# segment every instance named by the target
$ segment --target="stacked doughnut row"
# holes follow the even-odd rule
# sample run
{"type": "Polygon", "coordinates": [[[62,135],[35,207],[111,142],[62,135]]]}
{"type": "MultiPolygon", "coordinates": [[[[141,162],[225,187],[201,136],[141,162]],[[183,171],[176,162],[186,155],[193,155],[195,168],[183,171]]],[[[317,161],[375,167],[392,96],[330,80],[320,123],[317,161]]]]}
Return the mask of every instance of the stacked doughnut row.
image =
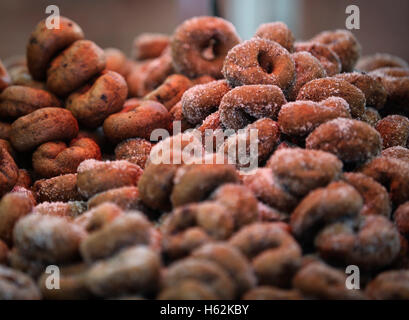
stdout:
{"type": "Polygon", "coordinates": [[[142,34],[135,39],[131,58],[116,48],[102,49],[86,38],[80,27],[68,18],[61,17],[61,29],[47,29],[45,21],[39,23],[30,36],[25,57],[13,57],[0,64],[0,299],[383,299],[409,299],[409,67],[406,61],[386,53],[361,57],[361,46],[353,34],[347,30],[324,31],[308,41],[298,42],[284,22],[262,24],[250,40],[242,41],[231,23],[216,17],[196,17],[183,22],[170,37],[162,34],[142,34]],[[229,152],[241,140],[249,141],[253,129],[258,132],[256,168],[249,171],[238,156],[231,157],[229,152]],[[353,265],[360,269],[360,289],[348,289],[346,268],[353,265]],[[168,132],[177,124],[182,131],[158,141],[153,136],[157,129],[168,132]],[[50,285],[50,273],[56,265],[60,270],[59,290],[50,285]],[[156,162],[154,155],[168,158],[170,162],[156,162]],[[229,136],[217,137],[216,131],[229,132],[229,136]],[[204,141],[215,141],[210,149],[204,141]]]}

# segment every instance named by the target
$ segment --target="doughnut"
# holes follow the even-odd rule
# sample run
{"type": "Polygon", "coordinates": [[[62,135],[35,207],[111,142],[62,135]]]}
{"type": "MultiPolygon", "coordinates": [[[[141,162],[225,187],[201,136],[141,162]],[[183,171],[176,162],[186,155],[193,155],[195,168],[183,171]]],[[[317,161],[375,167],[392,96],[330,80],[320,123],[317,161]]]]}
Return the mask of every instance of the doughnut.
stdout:
{"type": "Polygon", "coordinates": [[[368,74],[376,79],[380,80],[385,88],[388,95],[386,105],[389,107],[396,107],[402,110],[406,114],[404,115],[409,115],[408,107],[409,101],[409,69],[399,68],[396,67],[392,68],[387,67],[383,68],[377,69],[368,74]]]}
{"type": "Polygon", "coordinates": [[[406,117],[398,115],[390,115],[377,122],[376,129],[380,134],[382,138],[383,144],[384,149],[397,146],[405,147],[409,147],[409,119],[406,117]]]}
{"type": "Polygon", "coordinates": [[[191,78],[203,75],[209,75],[215,78],[222,78],[221,72],[224,60],[229,50],[239,43],[240,40],[233,25],[229,21],[216,17],[201,16],[203,17],[195,17],[185,21],[175,30],[170,43],[173,64],[176,72],[183,74],[191,78]]]}
{"type": "Polygon", "coordinates": [[[312,262],[306,265],[298,271],[293,280],[293,286],[303,294],[303,296],[315,299],[332,300],[360,300],[364,299],[364,295],[358,290],[350,290],[346,288],[347,275],[342,271],[328,265],[322,262],[316,261],[317,262],[312,262]]]}
{"type": "Polygon", "coordinates": [[[205,147],[208,148],[208,144],[207,146],[206,143],[210,143],[207,141],[212,141],[212,147],[210,150],[206,149],[207,152],[215,152],[221,145],[225,139],[224,130],[223,132],[224,127],[220,120],[220,109],[205,118],[202,123],[197,129],[202,135],[203,140],[204,139],[205,143],[205,147]]]}
{"type": "Polygon", "coordinates": [[[236,130],[240,129],[260,118],[270,118],[276,121],[280,107],[287,102],[282,91],[278,86],[272,85],[246,85],[237,87],[226,93],[221,100],[219,108],[220,112],[220,120],[225,127],[236,130]]]}
{"type": "Polygon", "coordinates": [[[104,51],[93,42],[88,40],[77,40],[53,59],[47,71],[47,87],[50,91],[59,96],[64,96],[79,88],[105,68],[106,64],[104,53],[104,51]]]}
{"type": "Polygon", "coordinates": [[[394,217],[393,218],[396,226],[398,230],[401,234],[406,236],[409,235],[409,201],[402,204],[398,207],[394,213],[394,217]]]}
{"type": "Polygon", "coordinates": [[[202,259],[214,262],[224,269],[234,281],[236,296],[240,297],[243,293],[252,288],[255,287],[256,281],[256,277],[249,262],[243,254],[236,248],[227,243],[220,242],[218,243],[211,243],[204,245],[193,251],[191,255],[193,258],[202,259]]]}
{"type": "Polygon", "coordinates": [[[107,117],[104,122],[103,125],[104,134],[113,142],[118,142],[130,138],[143,138],[147,140],[150,140],[152,132],[156,129],[168,129],[170,126],[171,118],[169,113],[163,105],[154,101],[144,101],[137,107],[130,110],[113,114],[107,117]]]}
{"type": "Polygon", "coordinates": [[[104,53],[106,61],[106,65],[105,69],[111,71],[115,72],[123,76],[124,78],[128,73],[129,72],[128,65],[129,67],[128,62],[126,55],[120,50],[115,48],[104,48],[104,53]]]}
{"type": "Polygon", "coordinates": [[[323,78],[327,76],[327,74],[320,61],[308,52],[302,51],[300,52],[296,52],[291,55],[294,61],[295,65],[295,79],[292,85],[285,94],[290,102],[296,100],[299,91],[303,85],[314,79],[323,78]]]}
{"type": "Polygon", "coordinates": [[[0,239],[4,241],[7,244],[12,245],[12,238],[14,227],[17,221],[24,216],[30,213],[36,203],[32,195],[28,190],[18,192],[12,192],[7,194],[1,198],[0,203],[0,239]]]}
{"type": "Polygon", "coordinates": [[[28,68],[34,80],[42,81],[46,79],[47,68],[54,57],[61,51],[76,41],[84,39],[84,34],[80,27],[73,21],[65,17],[61,16],[59,29],[48,29],[46,23],[47,18],[39,22],[35,29],[31,34],[28,43],[26,51],[27,63],[28,68]]]}
{"type": "Polygon", "coordinates": [[[184,257],[188,256],[192,251],[201,246],[209,243],[213,241],[210,235],[202,228],[193,226],[179,232],[171,235],[163,234],[162,248],[163,254],[166,258],[173,261],[184,257]]]}
{"type": "Polygon", "coordinates": [[[109,202],[109,203],[113,203],[119,207],[124,210],[134,210],[147,211],[142,204],[139,195],[138,188],[133,186],[126,186],[124,187],[112,189],[99,193],[95,195],[88,200],[87,205],[89,209],[93,208],[101,204],[109,202]]]}
{"type": "Polygon", "coordinates": [[[394,146],[396,147],[392,147],[385,149],[381,152],[381,156],[383,157],[387,157],[394,158],[405,161],[405,162],[409,163],[409,149],[404,147],[398,146],[394,146]]]}
{"type": "Polygon", "coordinates": [[[379,269],[392,263],[399,253],[400,249],[400,240],[398,231],[389,219],[385,217],[377,215],[367,215],[351,223],[344,223],[340,222],[326,227],[318,234],[315,240],[315,244],[320,254],[325,260],[338,262],[345,266],[350,265],[356,265],[360,268],[367,270],[379,269]]]}
{"type": "Polygon", "coordinates": [[[0,93],[11,84],[11,79],[6,68],[3,64],[1,60],[0,61],[0,93]]]}
{"type": "Polygon", "coordinates": [[[7,193],[13,188],[16,183],[18,179],[18,168],[14,160],[6,148],[0,145],[0,197],[7,193]]]}
{"type": "Polygon", "coordinates": [[[158,87],[145,96],[143,99],[146,100],[156,101],[162,104],[169,110],[178,102],[180,101],[185,91],[191,87],[191,82],[187,77],[178,74],[174,74],[168,77],[167,77],[165,81],[158,87]]]}
{"type": "Polygon", "coordinates": [[[77,168],[82,161],[89,159],[101,160],[101,152],[99,147],[92,139],[86,138],[80,138],[78,139],[73,139],[68,146],[63,142],[48,142],[41,145],[35,150],[32,156],[32,163],[35,173],[42,177],[51,178],[63,174],[76,173],[77,168]]]}
{"type": "Polygon", "coordinates": [[[290,53],[294,51],[294,43],[295,39],[293,34],[286,24],[282,22],[271,22],[269,23],[265,23],[260,25],[257,29],[255,35],[257,37],[262,38],[279,43],[283,47],[289,51],[290,53]]]}
{"type": "Polygon", "coordinates": [[[343,118],[350,118],[349,105],[344,99],[336,97],[330,97],[318,103],[311,101],[303,101],[301,100],[285,104],[281,108],[278,117],[278,122],[283,133],[290,136],[305,137],[320,125],[326,122],[340,117],[343,118]]]}
{"type": "Polygon", "coordinates": [[[356,120],[343,118],[338,118],[322,124],[309,134],[306,140],[306,148],[320,150],[332,153],[345,163],[363,163],[379,155],[382,149],[382,139],[379,133],[371,126],[364,122],[356,120]]]}
{"type": "Polygon", "coordinates": [[[262,84],[276,85],[284,90],[291,86],[294,80],[295,74],[295,67],[293,59],[286,49],[277,43],[261,38],[253,38],[253,39],[245,41],[231,49],[228,53],[225,59],[222,72],[226,79],[232,87],[243,85],[262,84]]]}
{"type": "Polygon", "coordinates": [[[257,199],[251,190],[245,186],[237,184],[232,184],[228,183],[221,186],[214,191],[209,198],[211,201],[215,201],[225,207],[225,211],[232,215],[234,219],[234,228],[239,229],[248,224],[258,221],[259,217],[258,212],[258,203],[257,199]]]}
{"type": "Polygon", "coordinates": [[[107,202],[108,203],[103,203],[94,208],[89,208],[86,212],[74,218],[73,222],[81,227],[88,232],[94,233],[110,223],[120,216],[123,216],[124,213],[120,207],[113,203],[107,202]]]}
{"type": "Polygon", "coordinates": [[[311,39],[311,42],[317,42],[326,45],[338,55],[340,59],[342,67],[342,72],[351,72],[354,68],[360,56],[361,52],[361,46],[355,37],[350,31],[338,29],[333,31],[324,31],[320,33],[311,39]]]}
{"type": "Polygon", "coordinates": [[[164,235],[164,251],[170,256],[176,256],[175,253],[186,251],[188,249],[192,250],[196,248],[196,245],[201,245],[201,239],[204,237],[194,232],[189,235],[186,230],[194,230],[197,226],[206,233],[210,239],[219,240],[225,240],[231,236],[240,221],[235,221],[241,212],[236,209],[235,212],[230,212],[228,207],[216,201],[205,201],[198,204],[190,204],[176,208],[163,221],[161,229],[164,235]],[[192,238],[192,234],[194,241],[187,246],[179,239],[186,239],[186,235],[192,238]]]}
{"type": "Polygon", "coordinates": [[[85,281],[87,287],[94,295],[106,298],[128,293],[134,293],[147,294],[155,292],[159,286],[161,262],[157,253],[145,246],[135,246],[124,250],[112,257],[96,263],[88,270],[85,281]]]}
{"type": "Polygon", "coordinates": [[[0,300],[41,300],[41,294],[34,280],[30,277],[24,273],[8,267],[0,265],[0,300]]]}
{"type": "Polygon", "coordinates": [[[392,271],[385,271],[377,275],[365,288],[365,292],[370,299],[379,300],[409,300],[409,270],[394,270],[392,271]]]}
{"type": "Polygon", "coordinates": [[[351,185],[359,192],[365,202],[361,211],[361,215],[381,215],[389,218],[391,214],[391,206],[388,193],[386,189],[380,184],[373,179],[361,173],[344,173],[343,178],[347,183],[351,185]]]}
{"type": "Polygon", "coordinates": [[[311,42],[296,42],[295,45],[295,51],[300,52],[304,51],[308,52],[316,58],[317,58],[326,72],[327,76],[331,77],[341,72],[341,62],[337,54],[327,46],[319,43],[311,42]]]}
{"type": "Polygon", "coordinates": [[[82,228],[62,217],[37,214],[33,213],[18,220],[15,226],[13,236],[13,242],[15,246],[23,256],[29,259],[41,261],[48,263],[60,263],[69,262],[78,257],[78,251],[80,242],[85,238],[86,234],[82,228]]]}
{"type": "Polygon", "coordinates": [[[277,178],[274,176],[271,168],[258,168],[251,174],[243,176],[243,184],[250,189],[259,200],[271,207],[285,213],[291,213],[291,212],[297,204],[297,199],[292,195],[279,183],[277,178]]]}
{"type": "Polygon", "coordinates": [[[323,188],[319,188],[312,191],[305,197],[301,201],[294,210],[291,216],[290,224],[292,232],[296,238],[307,243],[311,242],[318,231],[324,226],[346,217],[354,217],[358,215],[362,209],[363,205],[363,199],[357,190],[350,185],[344,182],[334,182],[323,188]]]}
{"type": "Polygon", "coordinates": [[[167,269],[163,277],[163,289],[167,288],[178,287],[181,282],[188,280],[194,280],[199,282],[207,287],[220,299],[233,299],[235,292],[233,280],[229,275],[225,269],[215,262],[204,259],[194,258],[181,259],[171,264],[167,269]]]}
{"type": "Polygon", "coordinates": [[[80,124],[90,128],[95,128],[101,125],[106,118],[111,114],[121,111],[128,93],[126,82],[120,74],[112,71],[107,71],[97,78],[93,84],[83,87],[77,92],[72,93],[66,100],[66,108],[71,111],[80,124]]]}
{"type": "Polygon", "coordinates": [[[80,245],[80,253],[85,262],[90,263],[98,260],[105,259],[116,254],[122,249],[138,245],[145,245],[149,246],[151,241],[150,237],[152,227],[150,223],[143,214],[136,212],[120,215],[111,221],[107,221],[99,226],[99,228],[90,232],[86,239],[83,240],[80,245]]]}
{"type": "Polygon", "coordinates": [[[48,107],[61,107],[61,102],[52,94],[44,90],[23,86],[17,86],[13,85],[5,89],[0,95],[0,116],[6,119],[14,119],[28,114],[38,109],[48,107]]]}
{"type": "Polygon", "coordinates": [[[227,94],[231,89],[225,80],[219,80],[200,85],[197,85],[187,90],[183,95],[181,100],[182,106],[182,111],[184,116],[188,122],[194,125],[201,123],[206,117],[218,109],[220,103],[225,94],[227,94]]]}
{"type": "Polygon", "coordinates": [[[136,37],[133,41],[132,51],[131,55],[134,60],[140,60],[151,59],[159,57],[163,52],[170,44],[170,38],[168,35],[157,33],[142,33],[136,37]]]}
{"type": "Polygon", "coordinates": [[[361,117],[361,121],[363,121],[367,123],[373,127],[375,127],[379,120],[381,120],[381,116],[377,110],[373,108],[369,107],[366,107],[363,116],[361,117]]]}
{"type": "Polygon", "coordinates": [[[364,93],[367,107],[371,106],[378,110],[382,109],[386,102],[387,97],[387,93],[381,81],[365,73],[355,72],[349,73],[343,73],[333,76],[336,78],[344,80],[357,87],[364,93]]]}
{"type": "Polygon", "coordinates": [[[383,185],[389,192],[390,199],[395,206],[397,206],[405,202],[409,199],[409,164],[402,160],[386,157],[377,157],[361,168],[361,172],[366,175],[371,177],[383,185]]]}
{"type": "Polygon", "coordinates": [[[281,289],[276,287],[270,286],[257,286],[257,287],[246,292],[242,299],[245,300],[302,300],[303,298],[301,294],[296,290],[290,289],[281,289]]]}
{"type": "Polygon", "coordinates": [[[34,183],[32,190],[35,195],[36,199],[39,203],[44,202],[59,202],[78,201],[83,199],[79,192],[78,193],[76,182],[77,182],[77,178],[76,174],[67,174],[61,175],[48,179],[44,179],[38,180],[34,183]]]}
{"type": "Polygon", "coordinates": [[[124,186],[133,186],[137,185],[139,179],[144,171],[140,167],[125,160],[107,161],[100,161],[91,159],[81,162],[77,169],[77,185],[79,193],[85,197],[88,198],[96,194],[107,190],[124,186]]]}
{"type": "Polygon", "coordinates": [[[301,249],[296,241],[288,232],[284,231],[275,223],[256,223],[244,227],[241,229],[229,239],[229,244],[239,249],[251,262],[255,272],[259,284],[274,285],[285,288],[290,285],[291,278],[297,270],[300,265],[301,259],[301,249]]]}
{"type": "Polygon", "coordinates": [[[310,100],[319,102],[333,96],[343,98],[349,105],[352,117],[358,118],[364,114],[366,101],[365,97],[361,90],[344,80],[332,77],[326,77],[328,78],[315,79],[305,84],[300,90],[296,100],[310,100]]]}
{"type": "Polygon", "coordinates": [[[238,169],[247,172],[253,168],[255,164],[261,164],[265,162],[278,144],[280,136],[280,131],[278,123],[268,118],[262,118],[245,127],[242,132],[237,133],[230,135],[220,147],[218,152],[222,152],[227,158],[230,163],[234,163],[238,169]],[[257,154],[253,154],[255,142],[257,145],[257,154]],[[257,133],[257,137],[253,136],[253,132],[257,133]]]}
{"type": "Polygon", "coordinates": [[[174,180],[175,185],[172,190],[170,197],[173,207],[175,207],[189,203],[200,201],[207,198],[211,192],[221,185],[227,183],[234,183],[239,181],[238,174],[233,166],[228,164],[207,164],[195,164],[185,165],[177,169],[175,173],[174,180]]]}
{"type": "Polygon", "coordinates": [[[130,139],[125,140],[118,144],[115,148],[115,156],[117,160],[126,160],[137,165],[143,169],[144,169],[152,148],[154,146],[150,142],[144,139],[138,138],[130,139]]]}
{"type": "Polygon", "coordinates": [[[62,217],[67,220],[71,221],[78,216],[82,214],[86,211],[86,203],[82,201],[70,201],[66,202],[43,202],[37,205],[33,208],[32,213],[43,215],[62,217]]]}
{"type": "Polygon", "coordinates": [[[303,197],[312,190],[320,187],[324,187],[332,181],[338,179],[342,172],[342,163],[337,157],[330,153],[318,150],[307,150],[299,148],[289,148],[276,151],[268,161],[266,167],[271,168],[279,184],[292,195],[296,197],[303,197]]]}
{"type": "Polygon", "coordinates": [[[158,57],[154,59],[141,63],[132,68],[127,76],[127,82],[130,96],[137,97],[142,97],[146,95],[164,82],[166,78],[174,72],[172,62],[172,58],[170,52],[170,48],[164,50],[162,54],[158,57]]]}
{"type": "Polygon", "coordinates": [[[409,68],[409,64],[401,58],[390,54],[384,53],[377,53],[375,54],[361,57],[356,65],[356,69],[367,72],[373,71],[377,69],[388,67],[409,68]]]}
{"type": "Polygon", "coordinates": [[[79,130],[77,121],[69,110],[58,108],[43,108],[21,117],[12,123],[10,133],[10,141],[16,150],[22,152],[31,150],[41,144],[49,141],[58,140],[69,140],[75,138],[79,130]]]}

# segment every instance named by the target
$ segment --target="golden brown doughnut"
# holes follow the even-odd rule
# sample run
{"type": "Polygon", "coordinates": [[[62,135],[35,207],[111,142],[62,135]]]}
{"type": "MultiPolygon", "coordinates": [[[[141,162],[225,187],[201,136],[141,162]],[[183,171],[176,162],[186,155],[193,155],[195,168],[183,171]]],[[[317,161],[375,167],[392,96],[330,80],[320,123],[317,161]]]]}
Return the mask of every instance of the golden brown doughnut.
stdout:
{"type": "Polygon", "coordinates": [[[371,106],[378,110],[382,109],[386,102],[387,97],[387,93],[381,81],[365,73],[355,72],[349,73],[343,73],[333,76],[346,81],[360,89],[364,93],[367,107],[371,106]]]}
{"type": "Polygon", "coordinates": [[[70,110],[79,123],[87,127],[95,128],[102,124],[103,122],[109,115],[121,111],[128,93],[126,82],[120,74],[112,71],[106,71],[99,77],[95,81],[92,85],[85,86],[77,92],[72,93],[66,100],[66,108],[70,110]]]}
{"type": "Polygon", "coordinates": [[[295,79],[291,87],[287,90],[286,95],[289,101],[295,101],[297,97],[299,91],[303,85],[314,79],[323,78],[327,76],[327,74],[320,61],[308,52],[302,51],[300,52],[296,52],[291,55],[294,61],[295,65],[295,79]]]}
{"type": "Polygon", "coordinates": [[[306,51],[312,54],[316,58],[317,58],[323,67],[329,77],[333,76],[341,72],[341,62],[337,54],[327,46],[319,43],[313,42],[296,42],[295,45],[295,51],[298,52],[306,51]]]}
{"type": "Polygon", "coordinates": [[[170,125],[171,119],[170,115],[166,108],[160,103],[152,101],[144,101],[137,107],[131,110],[113,114],[106,118],[103,125],[105,135],[112,141],[117,142],[130,138],[140,137],[150,141],[152,131],[156,129],[168,129],[170,125]]]}
{"type": "Polygon", "coordinates": [[[14,119],[28,114],[37,109],[48,107],[61,107],[61,102],[52,94],[44,90],[32,88],[24,86],[17,86],[13,85],[5,89],[0,95],[0,117],[14,119]]]}
{"type": "Polygon", "coordinates": [[[78,139],[73,139],[68,146],[63,142],[48,142],[41,145],[35,150],[32,156],[32,164],[34,170],[39,176],[49,178],[63,174],[75,173],[80,163],[85,160],[90,159],[101,160],[101,152],[98,145],[91,139],[87,138],[80,138],[78,139]]]}
{"type": "Polygon", "coordinates": [[[60,108],[43,108],[35,111],[14,121],[11,127],[10,136],[10,141],[15,149],[21,152],[28,151],[45,142],[56,140],[69,140],[74,138],[78,132],[78,124],[76,120],[73,116],[70,111],[60,108]]]}
{"type": "Polygon", "coordinates": [[[351,185],[359,192],[362,197],[364,201],[364,205],[360,213],[363,215],[381,215],[389,218],[391,214],[391,206],[387,190],[379,183],[370,177],[365,175],[361,173],[344,173],[343,177],[345,181],[351,185]]]}
{"type": "Polygon", "coordinates": [[[60,17],[60,29],[49,29],[46,25],[46,19],[39,22],[35,29],[31,34],[28,43],[26,53],[27,59],[27,63],[30,73],[35,80],[41,81],[46,79],[46,71],[52,59],[61,51],[76,41],[84,38],[83,30],[73,21],[64,17],[60,17]]]}
{"type": "Polygon", "coordinates": [[[376,54],[365,56],[360,58],[355,68],[362,71],[369,72],[374,71],[374,70],[386,67],[390,67],[409,68],[409,64],[401,58],[390,54],[384,53],[376,53],[376,54]]]}
{"type": "Polygon", "coordinates": [[[64,174],[48,179],[44,179],[38,180],[34,183],[33,187],[33,191],[38,202],[57,202],[61,201],[63,202],[81,200],[84,198],[78,192],[76,183],[77,181],[77,174],[64,174]]]}
{"type": "Polygon", "coordinates": [[[312,149],[321,150],[332,153],[345,163],[363,163],[379,155],[382,149],[382,139],[379,133],[372,127],[366,123],[361,121],[343,118],[338,118],[322,124],[309,134],[306,140],[306,149],[312,149]]]}
{"type": "Polygon", "coordinates": [[[343,223],[341,222],[325,227],[318,235],[315,240],[315,244],[321,256],[326,260],[339,263],[344,266],[351,265],[355,265],[365,270],[378,269],[390,265],[398,255],[400,250],[400,240],[398,231],[389,219],[383,216],[375,215],[363,216],[356,221],[343,223]]]}
{"type": "Polygon", "coordinates": [[[131,139],[125,140],[118,144],[115,149],[115,156],[117,160],[126,160],[139,166],[143,169],[145,168],[145,165],[149,157],[151,150],[153,146],[150,142],[144,139],[138,138],[131,139]]]}
{"type": "Polygon", "coordinates": [[[220,103],[219,109],[220,111],[220,120],[226,128],[237,130],[242,128],[260,118],[270,118],[276,121],[280,108],[287,102],[282,91],[278,86],[268,85],[244,85],[233,89],[224,95],[220,103]]]}
{"type": "Polygon", "coordinates": [[[319,102],[333,96],[342,98],[348,102],[351,114],[354,118],[358,118],[362,116],[365,110],[365,106],[366,102],[365,97],[361,90],[344,80],[332,77],[328,77],[310,81],[301,88],[297,96],[297,100],[310,100],[319,102]]]}
{"type": "Polygon", "coordinates": [[[82,162],[77,169],[78,174],[77,177],[77,184],[80,194],[87,198],[88,198],[100,192],[119,187],[137,185],[139,179],[143,172],[143,171],[140,167],[125,160],[109,161],[98,161],[93,159],[89,159],[82,162]]]}
{"type": "Polygon", "coordinates": [[[79,88],[105,68],[106,63],[104,53],[104,51],[93,42],[88,40],[77,40],[53,59],[47,71],[47,88],[52,92],[59,96],[64,96],[79,88]]]}
{"type": "Polygon", "coordinates": [[[240,42],[240,40],[233,25],[229,22],[221,18],[215,17],[201,16],[203,17],[195,17],[185,21],[176,29],[172,37],[171,42],[172,61],[176,71],[191,78],[203,75],[209,75],[216,78],[222,78],[221,71],[225,57],[229,50],[240,42]]]}
{"type": "Polygon", "coordinates": [[[405,147],[409,147],[409,120],[407,117],[398,115],[390,115],[377,122],[375,128],[380,134],[382,138],[383,144],[384,149],[391,147],[398,146],[405,147]]]}
{"type": "Polygon", "coordinates": [[[255,36],[277,42],[278,43],[290,52],[290,53],[294,51],[294,43],[295,39],[293,34],[286,24],[282,22],[271,22],[262,24],[258,27],[256,31],[255,36]]]}
{"type": "Polygon", "coordinates": [[[159,57],[168,46],[170,42],[170,38],[168,35],[157,33],[142,33],[136,37],[133,41],[132,53],[131,55],[133,59],[138,60],[142,60],[155,58],[159,57]]]}
{"type": "Polygon", "coordinates": [[[235,46],[227,55],[223,67],[223,73],[226,79],[232,87],[243,85],[260,84],[276,85],[283,90],[287,89],[293,82],[295,74],[295,67],[294,62],[287,50],[277,43],[261,38],[253,38],[235,46]]]}
{"type": "Polygon", "coordinates": [[[308,150],[297,148],[285,148],[277,151],[273,154],[265,166],[271,168],[280,185],[291,194],[297,197],[305,196],[310,191],[320,187],[324,187],[332,181],[338,179],[342,172],[342,163],[337,157],[330,153],[318,150],[308,150]]]}
{"type": "Polygon", "coordinates": [[[321,124],[339,117],[346,118],[350,118],[349,107],[348,103],[344,99],[336,97],[330,97],[318,103],[311,101],[303,101],[301,100],[284,104],[280,110],[278,117],[278,122],[283,133],[291,136],[304,137],[310,133],[321,124]]]}
{"type": "Polygon", "coordinates": [[[178,74],[174,74],[166,78],[166,80],[158,87],[145,96],[143,99],[146,100],[156,101],[162,104],[169,110],[178,102],[180,101],[184,92],[190,88],[192,83],[187,77],[178,74]]]}
{"type": "Polygon", "coordinates": [[[184,93],[181,100],[182,106],[182,111],[184,116],[188,122],[195,125],[200,123],[209,115],[218,109],[224,95],[228,93],[231,89],[225,80],[219,80],[200,85],[197,85],[191,88],[184,93]]]}
{"type": "Polygon", "coordinates": [[[351,72],[356,64],[360,56],[361,52],[361,46],[351,31],[338,29],[333,31],[324,31],[320,33],[311,39],[311,42],[317,42],[326,45],[338,55],[340,59],[342,66],[342,72],[351,72]]]}
{"type": "Polygon", "coordinates": [[[292,214],[290,223],[292,232],[296,238],[305,242],[309,242],[313,240],[317,232],[324,226],[346,217],[354,217],[358,215],[363,206],[363,199],[357,190],[350,185],[344,182],[334,182],[323,188],[319,188],[312,191],[302,200],[294,210],[292,214]]]}

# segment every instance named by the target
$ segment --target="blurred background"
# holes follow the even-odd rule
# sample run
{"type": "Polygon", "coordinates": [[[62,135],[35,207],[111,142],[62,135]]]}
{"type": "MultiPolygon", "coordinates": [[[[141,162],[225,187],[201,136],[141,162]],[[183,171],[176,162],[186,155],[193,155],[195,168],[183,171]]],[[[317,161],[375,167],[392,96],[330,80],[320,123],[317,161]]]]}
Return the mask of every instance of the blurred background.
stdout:
{"type": "Polygon", "coordinates": [[[200,15],[219,15],[233,22],[242,38],[247,39],[251,37],[259,24],[272,21],[283,21],[291,28],[297,39],[309,39],[315,34],[325,29],[345,28],[346,7],[351,4],[358,5],[360,9],[360,30],[353,31],[363,46],[363,53],[386,52],[400,56],[409,62],[409,0],[363,0],[359,1],[329,0],[54,0],[50,1],[40,0],[0,0],[0,58],[5,59],[13,55],[25,53],[25,46],[30,33],[38,22],[46,17],[45,8],[52,3],[60,8],[60,14],[76,21],[83,29],[87,38],[96,42],[102,47],[117,47],[130,54],[133,37],[142,32],[159,32],[171,34],[177,25],[189,17],[200,15]]]}

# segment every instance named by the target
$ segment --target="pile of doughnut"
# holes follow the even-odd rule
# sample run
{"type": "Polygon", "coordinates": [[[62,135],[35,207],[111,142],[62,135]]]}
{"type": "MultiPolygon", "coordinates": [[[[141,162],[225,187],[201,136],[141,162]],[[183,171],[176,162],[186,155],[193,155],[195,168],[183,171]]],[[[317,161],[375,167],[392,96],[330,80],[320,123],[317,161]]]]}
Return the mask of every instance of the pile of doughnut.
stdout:
{"type": "Polygon", "coordinates": [[[382,53],[361,57],[361,46],[353,34],[346,30],[325,31],[306,41],[298,42],[284,22],[262,24],[250,40],[242,41],[231,23],[216,17],[195,17],[180,24],[171,36],[160,34],[142,34],[135,38],[131,58],[116,48],[103,49],[86,37],[80,26],[70,19],[61,17],[59,29],[48,29],[44,20],[35,27],[27,42],[26,55],[8,58],[0,66],[0,299],[409,299],[409,64],[394,55],[382,53]],[[213,150],[206,150],[203,157],[211,160],[243,136],[238,130],[258,129],[258,167],[248,174],[241,174],[241,164],[208,162],[200,163],[183,151],[171,148],[180,140],[202,146],[189,129],[196,129],[204,135],[207,129],[230,129],[233,133],[213,150]],[[157,142],[150,139],[155,128],[171,131],[175,121],[180,121],[183,132],[157,142]],[[158,147],[172,159],[184,155],[182,163],[155,163],[149,155],[158,147]],[[346,268],[352,265],[360,269],[359,289],[348,289],[346,268]],[[50,286],[51,266],[59,268],[59,287],[50,286]]]}

